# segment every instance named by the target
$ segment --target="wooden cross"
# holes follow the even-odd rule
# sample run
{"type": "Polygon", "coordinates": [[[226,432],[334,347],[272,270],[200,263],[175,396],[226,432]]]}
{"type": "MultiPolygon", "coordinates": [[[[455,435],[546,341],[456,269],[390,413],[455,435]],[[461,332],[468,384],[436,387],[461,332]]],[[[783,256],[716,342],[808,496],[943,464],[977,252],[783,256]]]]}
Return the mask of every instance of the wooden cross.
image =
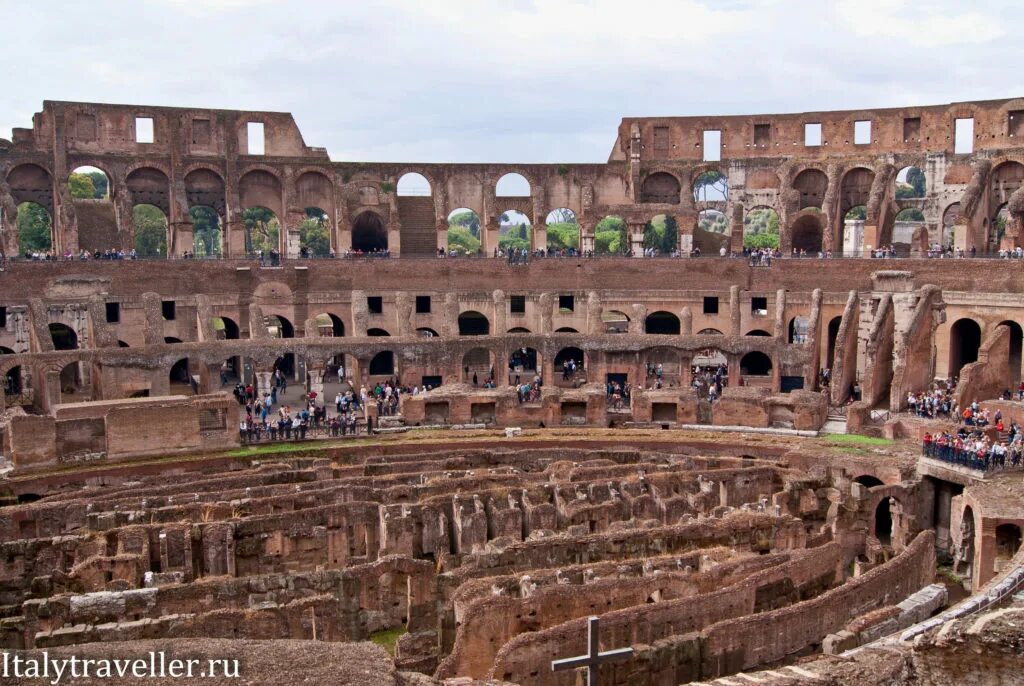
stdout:
{"type": "Polygon", "coordinates": [[[561,671],[585,666],[587,670],[587,686],[598,686],[598,667],[605,662],[621,661],[633,655],[633,648],[621,648],[600,653],[599,644],[599,620],[597,616],[590,616],[588,622],[588,650],[586,655],[552,661],[552,671],[561,671]]]}

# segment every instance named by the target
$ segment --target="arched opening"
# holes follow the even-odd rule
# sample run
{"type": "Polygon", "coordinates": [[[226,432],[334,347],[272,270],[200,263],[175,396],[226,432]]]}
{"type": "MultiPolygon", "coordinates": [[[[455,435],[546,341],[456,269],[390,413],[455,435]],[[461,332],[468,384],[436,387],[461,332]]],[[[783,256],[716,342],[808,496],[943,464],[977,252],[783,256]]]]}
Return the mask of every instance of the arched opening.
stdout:
{"type": "Polygon", "coordinates": [[[463,382],[471,384],[475,386],[490,382],[493,371],[490,353],[487,349],[481,348],[474,348],[465,353],[462,360],[463,368],[463,382]]]}
{"type": "Polygon", "coordinates": [[[692,246],[703,254],[716,256],[721,254],[722,247],[729,249],[731,228],[728,220],[724,213],[716,209],[707,209],[699,212],[697,218],[697,224],[693,231],[692,246]]]}
{"type": "Polygon", "coordinates": [[[117,343],[118,343],[118,347],[125,348],[126,348],[130,347],[128,343],[122,340],[118,340],[117,343]]]}
{"type": "Polygon", "coordinates": [[[752,351],[743,356],[740,361],[741,374],[745,377],[766,377],[770,375],[772,371],[772,361],[768,355],[759,351],[752,351]]]}
{"type": "Polygon", "coordinates": [[[580,227],[577,221],[576,214],[568,208],[557,208],[548,213],[545,219],[547,238],[546,248],[550,253],[559,254],[576,254],[580,247],[580,227]]]}
{"type": "Polygon", "coordinates": [[[792,228],[792,246],[795,251],[810,254],[816,254],[821,251],[823,231],[821,221],[815,214],[805,214],[795,221],[792,228]]]}
{"type": "Polygon", "coordinates": [[[16,220],[19,250],[20,254],[25,257],[39,258],[44,256],[53,249],[53,233],[51,217],[48,211],[40,204],[33,202],[23,202],[17,206],[16,220]]]}
{"type": "Polygon", "coordinates": [[[949,377],[958,377],[963,367],[968,364],[977,361],[981,340],[981,329],[979,324],[972,319],[965,318],[955,321],[950,329],[949,352],[949,377]]]}
{"type": "Polygon", "coordinates": [[[506,252],[513,250],[530,250],[532,242],[532,229],[529,217],[525,214],[516,210],[510,210],[502,213],[499,217],[499,248],[506,252]]]}
{"type": "MultiPolygon", "coordinates": [[[[954,573],[961,574],[971,578],[973,574],[975,524],[972,507],[966,506],[962,513],[959,531],[959,546],[954,546],[955,551],[959,548],[959,553],[954,559],[954,573]]],[[[958,539],[954,532],[954,542],[958,539]]]]}
{"type": "Polygon", "coordinates": [[[479,312],[475,311],[467,311],[462,313],[458,317],[458,327],[460,336],[472,336],[489,335],[490,331],[489,321],[486,316],[479,312]]]}
{"type": "Polygon", "coordinates": [[[810,321],[808,317],[802,315],[791,318],[788,328],[788,343],[793,344],[802,344],[807,342],[807,338],[810,326],[810,321]]]}
{"type": "Polygon", "coordinates": [[[331,236],[329,215],[322,209],[318,207],[305,207],[305,217],[299,225],[299,256],[303,258],[321,258],[331,256],[331,236]]]}
{"type": "Polygon", "coordinates": [[[625,313],[615,310],[606,310],[602,312],[602,321],[604,325],[605,333],[612,334],[623,334],[628,333],[630,319],[625,313]]]}
{"type": "Polygon", "coordinates": [[[240,338],[240,330],[238,324],[232,319],[225,317],[213,317],[212,320],[214,330],[218,340],[235,340],[240,338]]]}
{"type": "Polygon", "coordinates": [[[673,215],[658,214],[645,224],[643,240],[645,250],[654,250],[656,254],[671,255],[676,251],[678,244],[678,222],[673,215]]]}
{"type": "Polygon", "coordinates": [[[1022,535],[1021,528],[1015,524],[1005,523],[997,526],[995,531],[996,547],[995,566],[993,571],[996,573],[1001,572],[1003,568],[1016,554],[1020,548],[1022,535]]]}
{"type": "Polygon", "coordinates": [[[416,329],[417,335],[421,337],[428,338],[439,337],[439,335],[436,331],[431,328],[427,327],[421,327],[416,329]]]}
{"type": "Polygon", "coordinates": [[[344,323],[340,317],[332,313],[321,313],[314,317],[318,337],[344,337],[344,323]]]}
{"type": "Polygon", "coordinates": [[[704,328],[697,332],[697,335],[725,335],[720,330],[713,328],[704,328]]]}
{"type": "Polygon", "coordinates": [[[371,328],[367,330],[367,336],[372,337],[389,337],[390,333],[385,330],[381,328],[371,328]]]}
{"type": "Polygon", "coordinates": [[[111,198],[109,176],[99,168],[88,166],[76,167],[69,175],[68,180],[70,195],[77,200],[108,200],[111,198]]]}
{"type": "Polygon", "coordinates": [[[630,242],[627,225],[624,219],[615,215],[602,218],[595,226],[594,243],[594,253],[598,255],[622,255],[630,250],[630,242]]]}
{"type": "Polygon", "coordinates": [[[180,344],[184,341],[176,337],[164,337],[165,344],[180,344]]]}
{"type": "Polygon", "coordinates": [[[891,498],[883,498],[878,504],[875,510],[875,519],[874,534],[881,545],[888,546],[892,545],[893,523],[891,509],[891,498]]]}
{"type": "Polygon", "coordinates": [[[398,181],[396,189],[398,196],[430,196],[432,191],[429,181],[421,174],[414,172],[410,172],[401,176],[398,181]]]}
{"type": "Polygon", "coordinates": [[[744,233],[743,244],[746,249],[775,249],[779,248],[780,232],[780,219],[778,214],[774,209],[761,207],[752,209],[744,215],[744,233]]]}
{"type": "Polygon", "coordinates": [[[513,350],[509,357],[509,381],[513,383],[530,382],[538,372],[539,368],[540,357],[535,349],[528,347],[523,347],[513,350]]]}
{"type": "Polygon", "coordinates": [[[174,363],[169,372],[170,393],[173,395],[183,392],[185,388],[191,389],[192,385],[192,381],[189,370],[189,362],[188,358],[183,358],[174,363]]]}
{"type": "Polygon", "coordinates": [[[370,361],[368,371],[371,376],[393,375],[395,373],[394,354],[392,351],[383,351],[376,354],[370,361]]]}
{"type": "Polygon", "coordinates": [[[295,334],[295,330],[293,324],[285,317],[278,315],[270,315],[265,318],[268,331],[271,338],[294,338],[295,334]]]}
{"type": "Polygon", "coordinates": [[[87,401],[91,399],[91,387],[88,379],[84,376],[82,363],[76,361],[64,365],[59,371],[60,403],[71,403],[87,401]]]}
{"type": "Polygon", "coordinates": [[[867,488],[884,485],[883,481],[872,475],[861,475],[856,477],[853,481],[862,485],[867,488]]]}
{"type": "Polygon", "coordinates": [[[527,334],[531,333],[529,329],[522,327],[514,327],[509,329],[507,333],[523,333],[527,334]]]}
{"type": "Polygon", "coordinates": [[[841,315],[830,319],[828,326],[828,338],[826,364],[831,368],[834,367],[835,350],[842,318],[841,315]]]}
{"type": "Polygon", "coordinates": [[[755,337],[769,337],[772,335],[768,332],[760,329],[755,329],[747,332],[745,335],[755,337]]]}
{"type": "Polygon", "coordinates": [[[942,222],[942,228],[941,245],[943,248],[952,247],[954,242],[955,230],[956,222],[960,214],[961,207],[959,201],[948,206],[943,213],[942,222]]]}
{"type": "Polygon", "coordinates": [[[560,327],[554,331],[556,333],[579,333],[579,331],[572,327],[560,327]]]}
{"type": "Polygon", "coordinates": [[[272,257],[280,252],[280,223],[275,213],[266,207],[258,206],[245,209],[242,214],[246,254],[250,256],[260,255],[272,257]]]}
{"type": "Polygon", "coordinates": [[[193,225],[193,242],[192,246],[193,254],[196,258],[220,258],[223,254],[223,244],[220,218],[217,213],[211,206],[198,205],[190,208],[189,217],[193,225]]]}
{"type": "Polygon", "coordinates": [[[476,212],[467,208],[459,208],[451,212],[448,217],[447,248],[449,256],[478,255],[481,251],[480,228],[480,219],[476,212]]]}
{"type": "Polygon", "coordinates": [[[285,352],[278,356],[273,363],[272,369],[274,373],[280,372],[282,376],[288,379],[297,379],[298,365],[298,359],[295,353],[291,352],[285,352]]]}
{"type": "Polygon", "coordinates": [[[531,194],[531,189],[529,181],[521,174],[512,172],[504,174],[497,182],[495,188],[495,195],[498,197],[529,197],[531,194]]]}
{"type": "Polygon", "coordinates": [[[77,332],[69,326],[63,323],[50,323],[48,327],[55,350],[60,351],[77,349],[79,345],[77,332]]]}
{"type": "Polygon", "coordinates": [[[645,320],[645,334],[679,335],[681,328],[679,317],[669,312],[661,311],[657,311],[648,315],[645,320]]]}
{"type": "Polygon", "coordinates": [[[134,230],[134,248],[138,256],[142,258],[160,258],[168,256],[168,223],[167,218],[163,211],[154,205],[146,204],[139,204],[132,207],[134,230]]]}
{"type": "Polygon", "coordinates": [[[22,394],[24,390],[24,385],[22,377],[22,369],[20,365],[7,370],[4,375],[3,382],[4,393],[7,399],[7,404],[12,404],[14,398],[22,394]]]}
{"type": "Polygon", "coordinates": [[[892,238],[893,245],[905,246],[905,250],[909,250],[914,244],[914,236],[920,230],[926,230],[925,216],[921,210],[917,208],[907,208],[897,213],[895,217],[892,238]]]}
{"type": "Polygon", "coordinates": [[[672,174],[665,172],[655,172],[644,179],[641,186],[641,202],[645,203],[668,204],[680,204],[681,182],[672,174]]]}
{"type": "Polygon", "coordinates": [[[561,375],[562,381],[574,381],[579,374],[584,370],[584,366],[585,356],[583,350],[577,347],[567,347],[560,350],[554,358],[554,369],[555,373],[561,375]]]}
{"type": "MultiPolygon", "coordinates": [[[[863,225],[849,224],[848,222],[864,221],[867,217],[867,211],[866,207],[869,201],[871,188],[875,175],[873,171],[866,168],[860,167],[849,170],[844,176],[840,184],[840,212],[845,221],[839,227],[844,234],[838,237],[837,245],[845,247],[848,243],[856,250],[862,244],[864,240],[847,239],[847,235],[856,230],[854,226],[859,226],[861,230],[861,239],[863,225]]],[[[880,246],[870,246],[875,248],[880,246]]]]}
{"type": "Polygon", "coordinates": [[[817,169],[804,169],[794,179],[792,187],[800,193],[799,210],[810,208],[822,209],[824,198],[828,185],[828,178],[825,173],[817,169]]]}
{"type": "Polygon", "coordinates": [[[1021,379],[1022,349],[1022,344],[1024,344],[1024,329],[1016,322],[1008,320],[1003,320],[999,325],[1006,325],[1010,330],[1010,339],[1008,361],[1010,376],[1009,381],[1012,381],[1011,389],[1015,388],[1021,379]]]}
{"type": "Polygon", "coordinates": [[[695,203],[724,202],[728,200],[729,194],[729,182],[725,174],[718,170],[708,170],[698,175],[695,179],[693,185],[693,196],[695,203]]]}
{"type": "Polygon", "coordinates": [[[864,247],[863,235],[865,222],[867,214],[867,209],[865,205],[858,205],[849,209],[844,216],[839,244],[843,253],[854,254],[864,247]]]}
{"type": "Polygon", "coordinates": [[[924,198],[926,194],[926,178],[924,172],[920,169],[914,166],[908,166],[901,169],[897,174],[895,178],[895,196],[898,199],[911,198],[924,198]]]}
{"type": "Polygon", "coordinates": [[[366,210],[358,215],[352,223],[352,251],[360,253],[380,253],[388,250],[388,236],[384,221],[376,212],[366,210]]]}

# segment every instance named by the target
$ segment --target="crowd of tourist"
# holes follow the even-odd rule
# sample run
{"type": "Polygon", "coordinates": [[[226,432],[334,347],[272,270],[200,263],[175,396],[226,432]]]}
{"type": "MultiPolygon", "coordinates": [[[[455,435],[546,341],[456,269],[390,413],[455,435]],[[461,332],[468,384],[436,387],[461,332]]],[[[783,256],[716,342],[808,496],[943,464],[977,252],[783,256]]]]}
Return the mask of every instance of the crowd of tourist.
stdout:
{"type": "Polygon", "coordinates": [[[699,398],[708,400],[713,403],[720,397],[728,383],[728,370],[725,364],[711,365],[703,367],[697,365],[692,368],[692,387],[696,392],[699,398]]]}
{"type": "Polygon", "coordinates": [[[957,377],[952,377],[943,381],[933,382],[928,390],[916,393],[910,392],[907,397],[907,404],[909,412],[923,418],[951,417],[957,415],[957,410],[953,396],[957,383],[957,377]]]}
{"type": "Polygon", "coordinates": [[[934,435],[926,433],[923,438],[923,455],[982,471],[1004,469],[1008,467],[1020,467],[1024,454],[1024,437],[1016,424],[1011,424],[1007,440],[994,439],[980,430],[971,431],[966,427],[961,427],[955,432],[947,431],[939,432],[934,435]]]}
{"type": "Polygon", "coordinates": [[[621,410],[630,406],[632,386],[627,382],[620,383],[615,380],[610,380],[606,385],[607,400],[609,409],[616,410],[621,410]]]}

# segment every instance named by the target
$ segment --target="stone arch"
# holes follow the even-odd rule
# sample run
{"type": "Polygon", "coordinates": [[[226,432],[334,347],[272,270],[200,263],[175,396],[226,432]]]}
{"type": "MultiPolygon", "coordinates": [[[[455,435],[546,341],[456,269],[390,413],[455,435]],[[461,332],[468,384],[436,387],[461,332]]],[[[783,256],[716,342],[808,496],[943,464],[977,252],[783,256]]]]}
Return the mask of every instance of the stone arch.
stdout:
{"type": "Polygon", "coordinates": [[[435,338],[439,337],[438,332],[431,328],[427,327],[420,327],[416,329],[416,334],[422,337],[429,338],[435,338]]]}
{"type": "Polygon", "coordinates": [[[617,334],[623,334],[628,333],[630,318],[623,312],[616,310],[604,310],[601,316],[605,329],[604,333],[617,334]]]}
{"type": "Polygon", "coordinates": [[[802,344],[807,342],[807,337],[810,327],[810,318],[803,315],[799,315],[791,318],[787,329],[787,342],[791,344],[802,344]]]}
{"type": "Polygon", "coordinates": [[[388,250],[388,233],[384,219],[376,212],[372,210],[364,210],[353,219],[351,232],[352,238],[352,250],[361,253],[371,253],[384,252],[388,250]]]}
{"type": "Polygon", "coordinates": [[[920,198],[924,198],[926,194],[927,179],[923,170],[915,165],[909,165],[904,167],[898,171],[894,179],[894,194],[897,199],[920,198]]]}
{"type": "Polygon", "coordinates": [[[370,361],[368,365],[368,372],[370,376],[389,376],[395,374],[396,370],[394,353],[388,349],[377,353],[370,361]]]}
{"type": "Polygon", "coordinates": [[[340,316],[330,312],[323,312],[314,316],[313,319],[316,327],[317,335],[321,337],[344,337],[345,333],[345,329],[344,322],[340,316]]]}
{"type": "Polygon", "coordinates": [[[641,185],[641,202],[645,203],[668,204],[679,204],[681,199],[681,184],[678,177],[668,172],[658,171],[645,177],[641,185]]]}
{"type": "Polygon", "coordinates": [[[48,325],[50,335],[55,350],[60,351],[79,349],[79,337],[77,332],[73,327],[61,322],[53,322],[48,325]]]}
{"type": "Polygon", "coordinates": [[[541,357],[537,350],[531,347],[518,347],[512,351],[509,357],[509,382],[514,381],[516,375],[519,375],[521,381],[530,381],[534,375],[538,374],[541,368],[541,357]]]}
{"type": "Polygon", "coordinates": [[[506,251],[513,249],[531,249],[533,241],[533,227],[529,214],[515,209],[511,209],[499,213],[499,247],[506,251]]]}
{"type": "Polygon", "coordinates": [[[236,340],[240,338],[240,330],[239,326],[233,319],[222,316],[214,316],[212,320],[213,329],[218,340],[236,340]]]}
{"type": "Polygon", "coordinates": [[[561,349],[556,353],[553,362],[556,373],[565,373],[565,366],[571,360],[576,362],[578,372],[584,368],[585,354],[583,350],[574,346],[570,346],[561,349]]]}
{"type": "Polygon", "coordinates": [[[820,216],[816,213],[804,213],[797,217],[791,228],[791,238],[793,250],[805,251],[809,254],[816,254],[822,250],[824,229],[820,216]]]}
{"type": "Polygon", "coordinates": [[[675,335],[679,335],[681,330],[681,324],[678,316],[670,312],[664,311],[658,311],[648,314],[644,323],[645,329],[645,333],[650,334],[675,335]]]}
{"type": "Polygon", "coordinates": [[[142,166],[132,171],[126,177],[125,186],[128,192],[130,203],[133,207],[139,205],[151,205],[160,209],[166,217],[170,212],[170,181],[168,177],[162,170],[148,166],[142,166]]]}
{"type": "Polygon", "coordinates": [[[1017,161],[1007,160],[1000,163],[993,168],[990,177],[991,205],[997,207],[1009,201],[1011,195],[1024,185],[1024,164],[1017,161]]]}
{"type": "Polygon", "coordinates": [[[524,327],[514,327],[509,329],[507,333],[513,334],[514,333],[523,333],[528,334],[532,332],[530,330],[524,327]]]}
{"type": "Polygon", "coordinates": [[[844,174],[840,182],[840,216],[844,216],[851,208],[862,205],[866,206],[869,202],[871,187],[874,181],[875,172],[865,167],[854,167],[844,174]]]}
{"type": "Polygon", "coordinates": [[[271,338],[295,338],[295,327],[289,319],[279,314],[270,314],[265,317],[266,321],[266,325],[271,338]]]}
{"type": "Polygon", "coordinates": [[[220,173],[208,167],[197,167],[188,172],[184,178],[186,199],[189,207],[204,206],[212,208],[222,221],[226,213],[225,184],[224,180],[220,173]]]}
{"type": "Polygon", "coordinates": [[[487,317],[483,314],[477,311],[470,310],[460,313],[458,317],[458,328],[460,336],[485,336],[490,334],[490,323],[487,317]]]}
{"type": "Polygon", "coordinates": [[[828,176],[820,169],[808,168],[799,172],[794,179],[792,186],[799,194],[800,201],[797,209],[801,210],[811,207],[819,209],[823,207],[824,198],[829,184],[828,176]]]}
{"type": "Polygon", "coordinates": [[[938,241],[942,247],[952,246],[954,239],[956,222],[960,214],[961,206],[960,202],[954,202],[947,206],[943,212],[941,223],[941,236],[938,241]]]}
{"type": "Polygon", "coordinates": [[[724,335],[722,331],[714,328],[704,328],[697,332],[697,335],[724,335]]]}
{"type": "Polygon", "coordinates": [[[857,483],[858,483],[867,488],[872,488],[878,486],[884,485],[884,482],[875,476],[871,475],[865,474],[857,476],[852,480],[857,483]]]}
{"type": "Polygon", "coordinates": [[[745,377],[766,377],[771,375],[773,366],[771,359],[766,353],[759,351],[751,351],[743,356],[740,361],[741,374],[745,377]]]}
{"type": "Polygon", "coordinates": [[[254,168],[242,175],[238,182],[240,205],[243,210],[254,207],[263,207],[269,209],[279,218],[284,216],[284,212],[282,192],[283,186],[281,181],[277,174],[265,168],[254,168]]]}
{"type": "Polygon", "coordinates": [[[170,388],[170,395],[176,394],[175,386],[179,389],[186,387],[191,388],[191,378],[189,365],[190,365],[188,356],[176,361],[169,370],[168,377],[170,388]]]}
{"type": "Polygon", "coordinates": [[[88,200],[111,201],[114,196],[113,177],[108,171],[90,160],[86,163],[76,165],[68,174],[68,186],[72,198],[76,200],[88,200]],[[83,185],[79,180],[84,181],[83,185]]]}
{"type": "Polygon", "coordinates": [[[30,201],[26,201],[17,205],[15,218],[19,253],[23,255],[38,254],[44,255],[54,250],[55,246],[54,226],[50,212],[41,204],[30,201]]]}
{"type": "Polygon", "coordinates": [[[54,208],[52,176],[49,171],[37,164],[26,163],[15,166],[7,173],[6,180],[12,196],[17,204],[28,202],[36,203],[44,208],[52,216],[54,208]]]}
{"type": "Polygon", "coordinates": [[[761,329],[752,329],[745,334],[746,336],[755,337],[769,337],[773,334],[761,329]]]}
{"type": "Polygon", "coordinates": [[[432,196],[432,186],[430,182],[423,174],[416,172],[406,172],[397,180],[396,190],[397,196],[432,196]]]}
{"type": "Polygon", "coordinates": [[[495,184],[494,188],[496,197],[531,197],[531,183],[524,175],[518,172],[507,172],[500,177],[495,184]]]}
{"type": "Polygon", "coordinates": [[[718,168],[709,168],[701,171],[694,176],[691,186],[695,203],[723,203],[729,200],[729,181],[727,175],[718,168]]]}
{"type": "Polygon", "coordinates": [[[873,531],[875,537],[882,546],[889,546],[892,544],[893,536],[893,527],[892,506],[894,499],[887,497],[883,497],[876,505],[873,518],[874,522],[873,531]]]}
{"type": "Polygon", "coordinates": [[[558,327],[553,333],[569,333],[576,334],[580,332],[572,327],[558,327]]]}
{"type": "Polygon", "coordinates": [[[1024,350],[1024,328],[1017,322],[1010,320],[1005,320],[999,323],[1006,326],[1010,329],[1010,335],[1008,361],[1010,376],[1009,381],[1012,381],[1011,389],[1016,388],[1021,379],[1022,350],[1024,350]]]}
{"type": "Polygon", "coordinates": [[[371,328],[367,330],[367,337],[390,337],[390,333],[386,330],[382,328],[371,328]]]}
{"type": "Polygon", "coordinates": [[[479,384],[482,379],[484,382],[489,381],[493,367],[493,361],[492,354],[487,348],[474,348],[467,351],[462,357],[463,375],[463,383],[472,383],[476,378],[476,384],[479,384]]]}
{"type": "Polygon", "coordinates": [[[547,243],[545,247],[549,252],[572,254],[579,251],[581,244],[581,232],[576,213],[569,208],[562,207],[551,210],[546,216],[545,220],[547,243]]]}
{"type": "Polygon", "coordinates": [[[982,335],[981,326],[971,318],[962,318],[951,324],[949,338],[949,352],[948,373],[950,377],[959,376],[961,369],[967,364],[977,361],[982,335]]]}
{"type": "Polygon", "coordinates": [[[478,255],[481,250],[481,223],[479,215],[474,210],[467,208],[457,208],[448,214],[448,228],[446,242],[446,248],[449,255],[478,255]]]}

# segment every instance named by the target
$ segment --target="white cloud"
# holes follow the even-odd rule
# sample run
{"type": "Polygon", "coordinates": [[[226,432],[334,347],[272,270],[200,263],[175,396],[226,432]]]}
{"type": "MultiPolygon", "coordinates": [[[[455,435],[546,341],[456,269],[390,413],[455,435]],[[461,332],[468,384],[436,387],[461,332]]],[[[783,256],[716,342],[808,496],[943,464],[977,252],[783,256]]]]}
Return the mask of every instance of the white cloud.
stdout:
{"type": "Polygon", "coordinates": [[[837,13],[852,31],[862,36],[906,41],[914,46],[933,47],[969,44],[987,43],[1005,35],[1005,22],[996,14],[987,14],[976,10],[958,11],[958,6],[917,2],[911,3],[906,0],[840,0],[837,4],[837,13]]]}

